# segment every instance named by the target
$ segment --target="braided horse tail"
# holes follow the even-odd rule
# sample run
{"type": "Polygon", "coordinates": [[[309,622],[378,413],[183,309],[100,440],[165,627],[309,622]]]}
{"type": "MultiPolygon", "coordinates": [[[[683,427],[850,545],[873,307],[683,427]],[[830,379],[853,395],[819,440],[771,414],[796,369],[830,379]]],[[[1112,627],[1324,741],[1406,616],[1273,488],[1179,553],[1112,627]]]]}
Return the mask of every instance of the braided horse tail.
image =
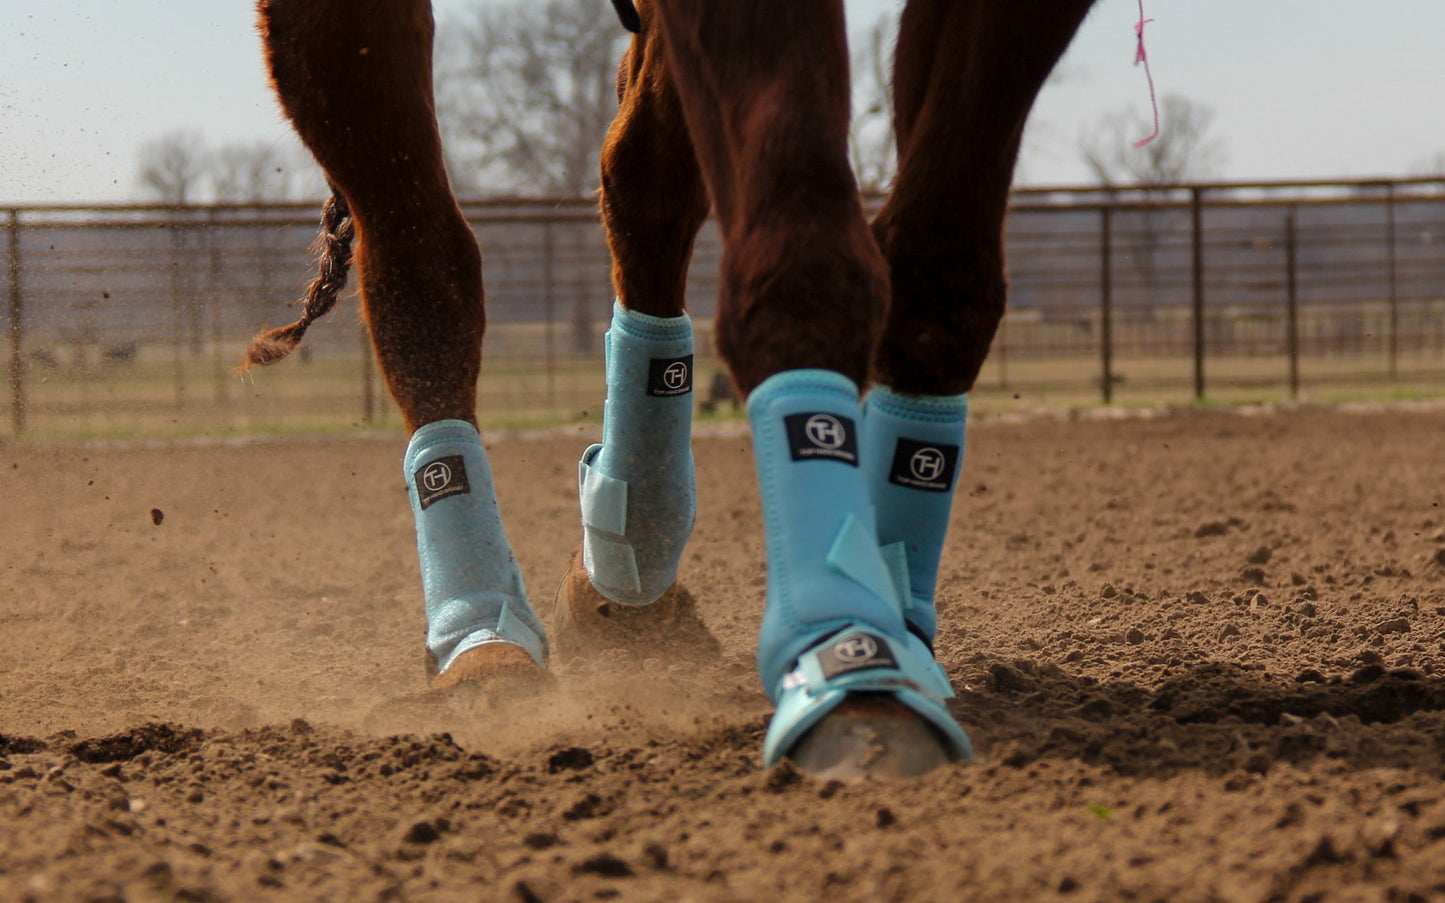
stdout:
{"type": "Polygon", "coordinates": [[[318,258],[318,273],[309,286],[302,302],[302,317],[292,324],[264,332],[252,339],[245,353],[241,369],[246,369],[254,365],[268,365],[284,358],[297,348],[310,324],[329,312],[346,284],[352,257],[354,226],[347,201],[334,187],[331,195],[324,204],[319,234],[312,247],[318,258]]]}

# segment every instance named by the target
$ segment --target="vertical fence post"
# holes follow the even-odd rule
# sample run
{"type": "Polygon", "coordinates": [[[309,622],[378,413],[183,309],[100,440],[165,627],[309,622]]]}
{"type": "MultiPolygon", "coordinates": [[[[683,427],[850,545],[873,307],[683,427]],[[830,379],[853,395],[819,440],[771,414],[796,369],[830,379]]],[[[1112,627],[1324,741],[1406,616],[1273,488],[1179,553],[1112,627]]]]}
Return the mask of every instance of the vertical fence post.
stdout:
{"type": "Polygon", "coordinates": [[[215,383],[215,397],[218,405],[225,405],[230,397],[222,344],[223,336],[221,290],[223,280],[221,274],[222,264],[221,251],[219,243],[218,210],[213,204],[208,216],[206,232],[206,243],[208,252],[207,285],[207,300],[210,310],[213,378],[215,383]]]}
{"type": "Polygon", "coordinates": [[[1202,400],[1205,394],[1204,358],[1205,354],[1204,291],[1202,219],[1202,188],[1195,186],[1190,189],[1191,196],[1192,295],[1193,343],[1194,366],[1193,379],[1195,400],[1202,400]]]}
{"type": "Polygon", "coordinates": [[[1112,367],[1113,342],[1112,329],[1112,239],[1111,208],[1107,203],[1100,208],[1101,217],[1100,222],[1100,274],[1101,306],[1100,313],[1101,375],[1102,399],[1105,405],[1112,403],[1114,381],[1112,367]]]}
{"type": "Polygon", "coordinates": [[[1298,400],[1300,383],[1299,362],[1300,349],[1298,327],[1297,262],[1297,245],[1296,212],[1292,207],[1286,217],[1285,224],[1287,307],[1286,315],[1287,347],[1289,362],[1289,389],[1291,400],[1298,400]]]}
{"type": "Polygon", "coordinates": [[[1387,216],[1387,268],[1389,319],[1388,348],[1388,373],[1391,381],[1398,381],[1399,313],[1398,309],[1397,270],[1396,216],[1395,184],[1391,181],[1387,186],[1386,208],[1387,216]]]}
{"type": "Polygon", "coordinates": [[[16,208],[8,211],[8,233],[9,257],[8,266],[10,334],[9,339],[10,362],[9,371],[11,402],[11,423],[13,436],[18,437],[25,431],[26,403],[22,350],[23,340],[20,239],[20,213],[16,208]]]}
{"type": "Polygon", "coordinates": [[[549,407],[556,407],[556,376],[554,307],[555,303],[554,264],[554,239],[551,221],[544,221],[543,226],[543,308],[545,320],[544,337],[545,370],[546,376],[546,393],[549,407]]]}
{"type": "Polygon", "coordinates": [[[180,215],[179,208],[168,208],[167,215],[172,218],[168,225],[172,256],[171,268],[172,334],[172,359],[176,409],[182,409],[185,403],[185,380],[183,352],[184,338],[184,294],[182,286],[182,235],[178,219],[180,215]]]}

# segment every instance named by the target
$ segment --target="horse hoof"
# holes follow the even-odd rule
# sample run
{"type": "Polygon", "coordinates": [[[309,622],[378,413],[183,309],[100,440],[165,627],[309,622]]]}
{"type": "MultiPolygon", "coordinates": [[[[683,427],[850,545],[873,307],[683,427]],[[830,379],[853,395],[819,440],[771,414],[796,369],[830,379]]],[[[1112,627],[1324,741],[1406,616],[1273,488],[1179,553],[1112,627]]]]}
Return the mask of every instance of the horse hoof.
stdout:
{"type": "Polygon", "coordinates": [[[587,574],[580,549],[574,555],[555,598],[553,617],[552,646],[557,659],[596,657],[610,654],[640,661],[656,659],[668,662],[698,663],[721,658],[721,645],[698,616],[694,597],[677,582],[653,603],[639,606],[614,603],[596,590],[587,574]]]}
{"type": "Polygon", "coordinates": [[[945,741],[927,721],[891,696],[880,694],[851,695],[812,728],[797,742],[788,757],[800,771],[823,780],[855,781],[867,778],[886,780],[906,780],[919,777],[951,761],[945,741]]]}
{"type": "Polygon", "coordinates": [[[504,682],[510,685],[544,684],[549,674],[539,666],[525,649],[510,643],[494,642],[478,646],[463,653],[455,659],[447,670],[431,678],[432,689],[448,689],[464,684],[504,682]]]}

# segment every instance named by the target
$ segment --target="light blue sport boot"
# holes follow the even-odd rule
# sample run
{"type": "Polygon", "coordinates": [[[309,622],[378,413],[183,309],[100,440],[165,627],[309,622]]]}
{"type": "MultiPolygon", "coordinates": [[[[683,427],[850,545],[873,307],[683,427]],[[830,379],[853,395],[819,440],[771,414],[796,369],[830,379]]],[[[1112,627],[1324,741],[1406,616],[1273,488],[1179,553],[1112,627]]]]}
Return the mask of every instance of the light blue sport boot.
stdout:
{"type": "Polygon", "coordinates": [[[606,340],[606,398],[602,442],[586,449],[579,466],[579,494],[584,529],[583,564],[594,588],[609,600],[626,605],[645,605],[658,599],[675,582],[680,560],[692,529],[696,506],[694,464],[690,445],[693,401],[693,336],[689,317],[661,318],[626,310],[617,302],[606,340]]]}
{"type": "Polygon", "coordinates": [[[488,643],[508,643],[525,650],[539,667],[546,667],[548,649],[544,630],[528,601],[519,569],[502,525],[489,465],[477,429],[465,421],[447,420],[424,425],[412,436],[404,461],[404,472],[416,525],[427,618],[427,648],[439,675],[444,675],[461,654],[488,643]]]}
{"type": "Polygon", "coordinates": [[[751,393],[748,403],[766,535],[768,567],[767,603],[759,641],[759,673],[766,691],[777,707],[765,740],[764,763],[771,766],[788,754],[804,735],[853,694],[880,694],[892,697],[925,720],[943,740],[952,759],[966,759],[972,754],[968,738],[944,705],[953,690],[925,643],[907,628],[893,575],[880,551],[859,431],[863,415],[856,386],[840,374],[822,370],[793,370],[770,377],[751,393]]]}
{"type": "Polygon", "coordinates": [[[874,385],[864,404],[863,445],[870,496],[876,509],[878,540],[904,604],[904,617],[909,629],[931,647],[936,635],[935,589],[941,553],[949,521],[955,488],[963,457],[968,396],[913,396],[897,393],[885,385],[874,385]]]}

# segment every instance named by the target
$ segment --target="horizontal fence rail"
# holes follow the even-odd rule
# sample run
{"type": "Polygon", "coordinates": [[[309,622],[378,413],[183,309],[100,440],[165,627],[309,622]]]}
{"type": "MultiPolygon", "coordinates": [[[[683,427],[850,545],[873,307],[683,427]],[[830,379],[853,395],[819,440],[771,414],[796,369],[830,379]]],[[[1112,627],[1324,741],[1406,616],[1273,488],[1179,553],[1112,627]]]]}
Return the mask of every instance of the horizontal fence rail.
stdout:
{"type": "MultiPolygon", "coordinates": [[[[1011,304],[974,395],[983,404],[1157,403],[1207,397],[1243,400],[1335,394],[1367,385],[1404,395],[1445,393],[1445,182],[1414,179],[1358,182],[1214,183],[1141,189],[1067,188],[1016,191],[1005,231],[1011,304]]],[[[280,204],[195,206],[22,206],[2,208],[8,276],[3,354],[9,389],[0,436],[164,435],[206,432],[314,430],[398,424],[353,302],[311,330],[295,360],[241,374],[236,365],[254,333],[295,319],[293,302],[309,279],[318,207],[280,204]]],[[[593,201],[548,199],[463,203],[483,250],[489,323],[478,399],[484,423],[521,425],[577,418],[598,412],[604,394],[600,339],[610,314],[609,258],[593,201]]],[[[710,408],[732,402],[711,338],[721,244],[711,222],[698,238],[686,290],[698,335],[699,402],[710,408]]]]}

